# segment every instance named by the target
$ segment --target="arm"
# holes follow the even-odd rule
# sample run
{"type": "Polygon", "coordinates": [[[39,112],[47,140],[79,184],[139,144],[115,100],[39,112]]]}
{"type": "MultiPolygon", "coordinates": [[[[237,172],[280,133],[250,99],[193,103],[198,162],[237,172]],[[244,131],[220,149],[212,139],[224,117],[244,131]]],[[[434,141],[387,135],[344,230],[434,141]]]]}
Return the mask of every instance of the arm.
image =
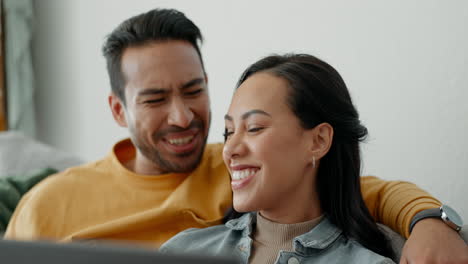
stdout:
{"type": "Polygon", "coordinates": [[[427,209],[440,207],[441,203],[425,191],[421,189],[414,184],[402,181],[387,181],[371,176],[361,177],[361,187],[364,200],[371,214],[377,222],[383,223],[406,238],[409,238],[409,228],[412,218],[420,211],[427,209]]]}
{"type": "Polygon", "coordinates": [[[436,219],[425,219],[418,222],[414,227],[413,231],[410,236],[409,229],[410,223],[413,217],[419,212],[426,209],[440,207],[441,203],[436,199],[415,185],[411,183],[400,181],[385,181],[375,177],[361,177],[361,184],[363,196],[367,206],[375,220],[384,224],[403,235],[408,239],[404,246],[400,263],[404,264],[409,263],[413,264],[426,263],[461,263],[468,264],[468,246],[455,231],[440,220],[436,219]]]}
{"type": "Polygon", "coordinates": [[[415,224],[411,234],[404,246],[400,262],[401,264],[440,263],[453,263],[468,264],[468,246],[462,239],[458,233],[443,222],[442,220],[433,218],[428,218],[422,220],[415,224]]]}

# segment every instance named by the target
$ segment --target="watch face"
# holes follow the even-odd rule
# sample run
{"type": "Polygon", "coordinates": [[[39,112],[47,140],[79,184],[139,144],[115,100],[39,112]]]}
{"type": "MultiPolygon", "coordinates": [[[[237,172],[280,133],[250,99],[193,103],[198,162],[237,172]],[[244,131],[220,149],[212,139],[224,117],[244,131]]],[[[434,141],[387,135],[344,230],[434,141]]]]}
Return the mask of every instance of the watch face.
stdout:
{"type": "Polygon", "coordinates": [[[441,208],[443,213],[445,213],[447,220],[452,222],[459,227],[463,226],[463,222],[461,218],[457,213],[457,212],[450,207],[446,205],[443,205],[441,208]]]}

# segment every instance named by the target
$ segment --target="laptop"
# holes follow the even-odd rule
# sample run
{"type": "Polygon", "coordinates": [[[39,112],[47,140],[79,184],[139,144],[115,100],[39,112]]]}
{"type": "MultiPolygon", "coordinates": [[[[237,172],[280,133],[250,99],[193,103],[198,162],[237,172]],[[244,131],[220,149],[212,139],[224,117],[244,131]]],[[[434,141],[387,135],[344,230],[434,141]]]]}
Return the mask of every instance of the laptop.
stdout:
{"type": "Polygon", "coordinates": [[[231,264],[238,263],[236,260],[222,257],[213,257],[189,255],[171,255],[159,253],[155,250],[144,249],[140,248],[126,247],[119,245],[99,244],[73,243],[61,244],[49,242],[0,240],[0,260],[2,264],[60,264],[64,263],[69,264],[103,264],[107,263],[118,264],[130,263],[131,264],[155,264],[159,263],[178,264],[185,263],[202,264],[210,264],[214,263],[225,264],[231,264]]]}

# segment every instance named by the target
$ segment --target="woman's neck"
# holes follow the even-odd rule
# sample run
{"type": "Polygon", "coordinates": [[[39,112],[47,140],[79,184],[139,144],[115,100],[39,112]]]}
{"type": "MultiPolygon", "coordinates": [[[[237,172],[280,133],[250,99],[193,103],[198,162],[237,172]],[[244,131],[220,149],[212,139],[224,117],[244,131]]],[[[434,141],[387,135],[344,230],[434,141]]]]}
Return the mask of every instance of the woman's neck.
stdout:
{"type": "Polygon", "coordinates": [[[319,217],[323,214],[317,195],[313,195],[311,198],[309,195],[309,199],[305,198],[299,201],[288,202],[285,198],[284,203],[278,204],[275,208],[260,210],[259,213],[265,218],[273,222],[284,224],[291,224],[304,222],[309,221],[315,219],[319,217]]]}

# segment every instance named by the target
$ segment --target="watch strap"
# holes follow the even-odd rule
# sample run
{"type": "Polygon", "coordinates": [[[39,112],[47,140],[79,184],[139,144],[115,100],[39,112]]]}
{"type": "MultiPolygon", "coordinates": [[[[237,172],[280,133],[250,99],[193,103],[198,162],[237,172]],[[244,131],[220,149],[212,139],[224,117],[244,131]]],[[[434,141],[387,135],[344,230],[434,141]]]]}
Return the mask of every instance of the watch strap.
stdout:
{"type": "Polygon", "coordinates": [[[441,219],[441,214],[442,216],[441,209],[439,208],[430,208],[432,209],[427,209],[420,212],[415,215],[412,220],[410,226],[410,232],[411,234],[412,230],[417,222],[426,218],[436,218],[441,219]]]}

